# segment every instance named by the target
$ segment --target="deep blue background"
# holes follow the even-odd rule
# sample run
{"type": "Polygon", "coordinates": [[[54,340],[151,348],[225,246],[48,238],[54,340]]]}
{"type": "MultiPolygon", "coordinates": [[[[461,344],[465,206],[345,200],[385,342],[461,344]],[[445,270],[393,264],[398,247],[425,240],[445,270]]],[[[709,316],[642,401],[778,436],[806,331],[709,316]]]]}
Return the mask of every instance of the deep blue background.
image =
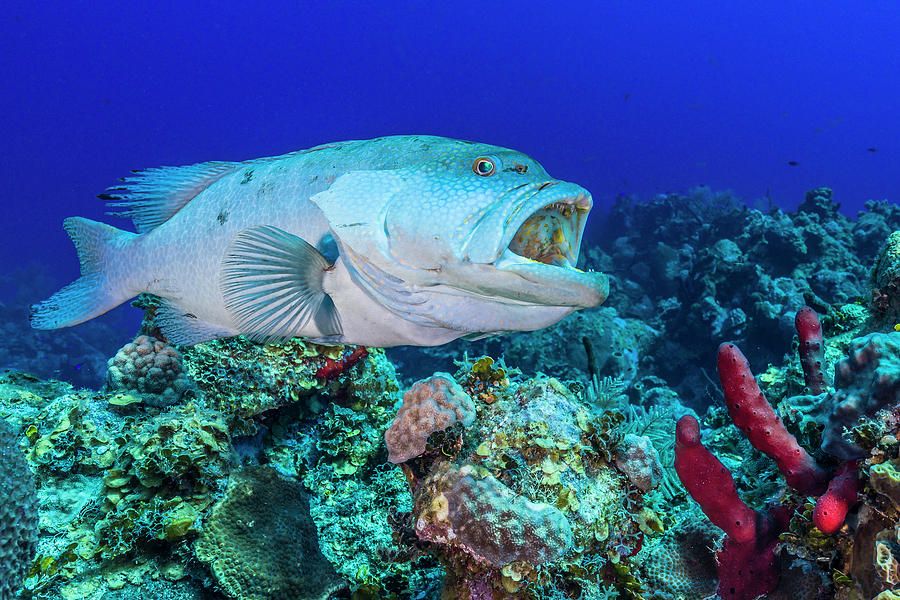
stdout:
{"type": "Polygon", "coordinates": [[[805,189],[829,184],[850,215],[868,198],[900,200],[900,64],[896,33],[900,28],[900,2],[697,2],[469,2],[388,3],[384,2],[155,2],[152,9],[125,2],[13,2],[0,11],[0,50],[3,87],[0,94],[0,179],[4,196],[0,264],[10,268],[34,260],[50,266],[59,286],[77,275],[76,256],[59,224],[68,215],[103,218],[103,205],[93,197],[133,168],[274,155],[328,141],[418,132],[485,141],[522,150],[542,162],[554,176],[585,184],[602,206],[622,192],[641,196],[703,184],[731,189],[749,202],[769,194],[783,207],[797,206],[805,189]]]}

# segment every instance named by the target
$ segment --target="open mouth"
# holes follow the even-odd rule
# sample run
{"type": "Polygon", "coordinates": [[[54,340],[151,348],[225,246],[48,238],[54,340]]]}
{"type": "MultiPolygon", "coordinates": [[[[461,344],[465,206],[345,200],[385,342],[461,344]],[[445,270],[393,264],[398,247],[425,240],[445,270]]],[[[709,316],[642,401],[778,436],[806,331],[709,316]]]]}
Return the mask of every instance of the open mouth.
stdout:
{"type": "Polygon", "coordinates": [[[493,294],[515,301],[549,306],[586,308],[600,305],[609,294],[608,278],[601,273],[580,270],[576,266],[587,216],[592,206],[590,195],[581,187],[567,182],[552,182],[538,185],[531,195],[518,201],[506,219],[504,236],[499,245],[499,252],[492,264],[495,269],[493,294]]]}
{"type": "Polygon", "coordinates": [[[529,216],[519,227],[508,246],[508,251],[518,256],[548,265],[573,268],[577,261],[584,221],[591,206],[590,200],[582,194],[574,197],[558,200],[544,206],[529,216]]]}

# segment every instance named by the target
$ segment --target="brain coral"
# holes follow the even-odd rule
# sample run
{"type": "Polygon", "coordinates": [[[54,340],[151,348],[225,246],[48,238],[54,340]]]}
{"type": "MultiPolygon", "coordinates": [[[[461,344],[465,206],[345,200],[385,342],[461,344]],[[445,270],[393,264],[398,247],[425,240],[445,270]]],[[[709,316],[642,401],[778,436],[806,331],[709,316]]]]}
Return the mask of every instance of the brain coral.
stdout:
{"type": "Polygon", "coordinates": [[[222,589],[232,598],[240,600],[323,600],[343,584],[320,551],[315,526],[309,515],[309,502],[299,483],[282,477],[271,467],[247,467],[233,474],[224,497],[213,507],[195,547],[197,557],[208,565],[222,589]]]}
{"type": "Polygon", "coordinates": [[[179,400],[184,392],[190,385],[190,381],[182,369],[181,356],[177,350],[165,343],[146,335],[141,335],[120,349],[115,356],[108,361],[107,386],[109,390],[123,390],[140,396],[146,404],[159,407],[171,405],[179,400]]]}
{"type": "Polygon", "coordinates": [[[835,370],[835,390],[830,399],[834,407],[829,417],[823,436],[822,450],[844,459],[862,458],[866,453],[862,448],[842,437],[844,429],[854,427],[862,416],[872,416],[880,409],[900,402],[900,332],[875,333],[853,340],[850,344],[847,357],[837,364],[835,370]]]}
{"type": "Polygon", "coordinates": [[[438,373],[431,377],[417,382],[404,394],[402,405],[391,425],[385,433],[386,444],[389,451],[389,461],[395,464],[404,462],[425,452],[428,438],[432,433],[444,430],[458,423],[470,428],[476,416],[475,405],[471,398],[449,374],[438,373]]]}
{"type": "Polygon", "coordinates": [[[27,569],[34,556],[38,531],[37,502],[34,481],[24,457],[16,445],[16,437],[4,421],[0,418],[0,600],[10,600],[15,597],[27,569]]]}
{"type": "Polygon", "coordinates": [[[573,544],[571,528],[565,516],[557,508],[541,503],[533,503],[515,493],[491,475],[479,474],[473,466],[467,465],[459,469],[452,469],[438,474],[425,486],[432,487],[432,493],[424,496],[426,505],[421,506],[416,523],[416,531],[420,539],[424,539],[460,545],[476,558],[498,567],[518,560],[537,565],[558,560],[573,544]]]}
{"type": "Polygon", "coordinates": [[[657,543],[650,544],[638,555],[640,559],[638,563],[646,584],[654,593],[650,596],[655,600],[674,600],[678,598],[697,600],[714,594],[716,586],[717,577],[714,553],[709,549],[715,546],[718,534],[715,528],[709,522],[702,519],[684,518],[676,525],[667,531],[657,543]]]}

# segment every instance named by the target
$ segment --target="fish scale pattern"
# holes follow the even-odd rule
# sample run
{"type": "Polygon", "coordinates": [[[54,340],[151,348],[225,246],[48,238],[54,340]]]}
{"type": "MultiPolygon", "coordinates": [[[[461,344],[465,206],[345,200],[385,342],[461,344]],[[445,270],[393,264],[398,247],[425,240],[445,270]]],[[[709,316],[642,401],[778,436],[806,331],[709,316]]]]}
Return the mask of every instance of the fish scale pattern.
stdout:
{"type": "Polygon", "coordinates": [[[25,573],[35,554],[38,529],[37,502],[34,480],[23,455],[17,447],[15,435],[6,423],[0,418],[0,576],[0,600],[10,600],[15,597],[24,577],[25,573]]]}

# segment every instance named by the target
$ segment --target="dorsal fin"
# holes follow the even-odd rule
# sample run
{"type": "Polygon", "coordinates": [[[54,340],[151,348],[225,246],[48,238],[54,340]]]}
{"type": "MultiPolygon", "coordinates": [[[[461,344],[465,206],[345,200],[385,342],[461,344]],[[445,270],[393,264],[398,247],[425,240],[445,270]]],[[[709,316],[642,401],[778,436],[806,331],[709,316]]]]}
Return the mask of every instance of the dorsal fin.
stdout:
{"type": "Polygon", "coordinates": [[[122,184],[109,189],[97,197],[108,201],[107,206],[111,208],[122,208],[123,210],[108,212],[112,215],[132,218],[138,233],[145,233],[167,221],[193,198],[221,177],[235,170],[241,163],[214,161],[179,167],[163,167],[134,171],[131,176],[122,178],[122,184]]]}

